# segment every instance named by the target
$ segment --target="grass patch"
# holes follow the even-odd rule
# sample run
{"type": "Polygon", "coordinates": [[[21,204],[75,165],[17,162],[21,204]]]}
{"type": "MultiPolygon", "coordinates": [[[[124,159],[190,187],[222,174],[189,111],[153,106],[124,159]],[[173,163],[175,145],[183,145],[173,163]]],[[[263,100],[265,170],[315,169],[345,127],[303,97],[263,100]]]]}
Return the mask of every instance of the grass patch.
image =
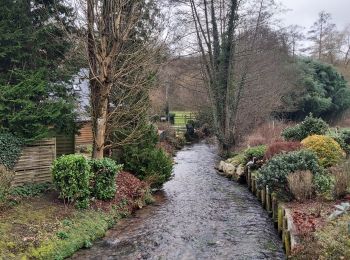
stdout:
{"type": "Polygon", "coordinates": [[[37,248],[29,248],[28,253],[26,257],[38,259],[64,259],[70,256],[79,249],[91,247],[93,241],[104,236],[106,231],[115,224],[120,217],[116,211],[112,214],[108,214],[101,211],[93,211],[76,212],[71,218],[61,221],[59,230],[51,236],[51,238],[44,242],[37,248]]]}
{"type": "MultiPolygon", "coordinates": [[[[19,204],[0,212],[0,259],[65,259],[81,248],[86,248],[91,247],[93,241],[104,236],[106,231],[110,228],[120,219],[130,214],[130,203],[135,203],[132,201],[111,206],[110,210],[89,209],[81,211],[72,206],[66,206],[58,200],[56,192],[51,191],[40,196],[23,198],[19,204]]],[[[144,204],[151,201],[150,194],[137,199],[139,204],[144,204]]]]}
{"type": "Polygon", "coordinates": [[[196,115],[196,112],[190,111],[174,111],[170,112],[175,114],[175,126],[185,126],[188,120],[194,120],[196,115]]]}
{"type": "Polygon", "coordinates": [[[320,257],[324,257],[326,259],[350,259],[350,235],[349,231],[350,219],[350,215],[347,214],[331,222],[322,229],[315,234],[318,244],[317,242],[319,248],[315,249],[320,253],[320,257]]]}

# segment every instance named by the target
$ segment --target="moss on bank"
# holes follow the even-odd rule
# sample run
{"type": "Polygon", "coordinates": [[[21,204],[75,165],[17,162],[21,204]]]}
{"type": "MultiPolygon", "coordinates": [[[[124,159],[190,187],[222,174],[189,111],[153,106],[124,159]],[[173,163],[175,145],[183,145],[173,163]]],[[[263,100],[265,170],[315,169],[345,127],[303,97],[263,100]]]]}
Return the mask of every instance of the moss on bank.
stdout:
{"type": "Polygon", "coordinates": [[[65,205],[57,199],[57,195],[54,191],[48,192],[37,197],[25,198],[18,204],[0,212],[0,259],[63,259],[70,256],[79,249],[90,247],[95,240],[103,237],[108,229],[118,222],[118,220],[129,215],[133,209],[139,208],[152,201],[152,196],[147,188],[138,180],[130,174],[121,174],[122,181],[123,185],[119,185],[118,194],[115,199],[110,202],[101,202],[97,201],[93,203],[94,207],[87,210],[79,210],[71,206],[65,205]],[[133,181],[134,186],[124,180],[133,181]]]}
{"type": "Polygon", "coordinates": [[[112,227],[120,216],[119,212],[115,211],[112,213],[105,213],[101,211],[94,211],[87,211],[75,213],[73,218],[64,220],[62,222],[62,226],[51,238],[44,242],[37,248],[29,248],[28,253],[24,256],[30,259],[32,258],[37,259],[63,259],[71,255],[78,250],[82,248],[87,248],[91,246],[93,241],[104,236],[107,230],[112,227]]]}

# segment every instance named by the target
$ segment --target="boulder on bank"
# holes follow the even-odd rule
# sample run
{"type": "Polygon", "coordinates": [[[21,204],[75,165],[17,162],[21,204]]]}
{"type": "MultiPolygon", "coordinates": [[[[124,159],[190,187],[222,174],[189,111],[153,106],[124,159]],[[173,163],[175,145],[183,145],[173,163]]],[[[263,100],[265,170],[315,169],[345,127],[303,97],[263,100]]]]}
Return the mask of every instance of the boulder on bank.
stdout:
{"type": "Polygon", "coordinates": [[[239,164],[235,164],[228,161],[221,161],[218,166],[217,168],[219,172],[219,174],[226,177],[231,178],[239,182],[243,180],[245,176],[245,168],[243,165],[239,164]]]}

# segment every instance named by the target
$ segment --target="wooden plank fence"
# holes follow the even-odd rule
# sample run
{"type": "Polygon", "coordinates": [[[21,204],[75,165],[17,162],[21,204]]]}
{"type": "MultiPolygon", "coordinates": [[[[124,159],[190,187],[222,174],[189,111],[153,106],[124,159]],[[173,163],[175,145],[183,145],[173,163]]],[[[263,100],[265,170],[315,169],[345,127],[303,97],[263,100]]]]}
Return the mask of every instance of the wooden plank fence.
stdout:
{"type": "Polygon", "coordinates": [[[56,156],[57,158],[63,155],[74,154],[75,152],[75,137],[73,134],[69,135],[65,135],[61,134],[56,136],[56,156]]]}
{"type": "Polygon", "coordinates": [[[53,162],[56,158],[56,139],[54,138],[40,141],[27,146],[23,149],[22,154],[19,159],[14,169],[15,175],[12,185],[17,186],[30,183],[40,183],[51,182],[51,167],[53,162]]]}
{"type": "Polygon", "coordinates": [[[84,123],[83,123],[82,127],[79,131],[79,135],[78,133],[75,137],[75,145],[77,146],[92,145],[93,141],[93,137],[92,126],[91,122],[86,122],[84,123]]]}

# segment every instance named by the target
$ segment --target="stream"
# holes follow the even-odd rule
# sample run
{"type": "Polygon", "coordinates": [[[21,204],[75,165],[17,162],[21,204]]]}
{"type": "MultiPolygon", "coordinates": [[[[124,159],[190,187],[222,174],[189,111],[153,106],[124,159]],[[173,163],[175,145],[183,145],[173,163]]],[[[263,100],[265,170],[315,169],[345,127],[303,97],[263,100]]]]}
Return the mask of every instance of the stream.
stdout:
{"type": "Polygon", "coordinates": [[[104,239],[97,242],[89,249],[82,250],[75,254],[72,259],[159,259],[172,259],[176,260],[189,259],[285,259],[280,239],[270,219],[257,200],[248,190],[245,186],[231,181],[217,174],[214,167],[218,160],[216,147],[205,142],[189,146],[178,152],[175,158],[174,175],[172,179],[164,185],[163,190],[155,194],[157,202],[138,211],[130,218],[120,221],[118,225],[109,231],[104,239]]]}

